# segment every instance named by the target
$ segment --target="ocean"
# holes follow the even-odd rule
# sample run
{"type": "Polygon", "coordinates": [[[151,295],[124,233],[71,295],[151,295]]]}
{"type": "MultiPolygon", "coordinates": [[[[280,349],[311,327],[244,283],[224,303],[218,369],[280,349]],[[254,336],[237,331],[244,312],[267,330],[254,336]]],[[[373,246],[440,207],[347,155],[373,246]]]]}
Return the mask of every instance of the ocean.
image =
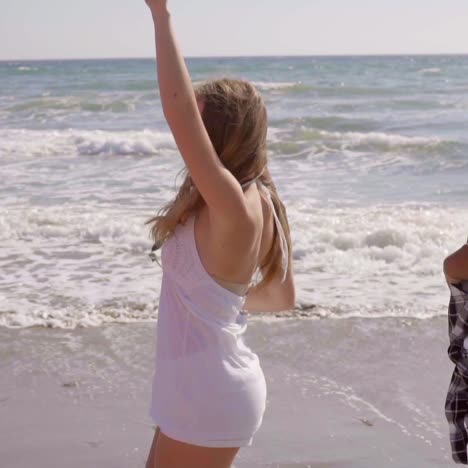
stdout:
{"type": "MultiPolygon", "coordinates": [[[[267,412],[251,449],[240,452],[235,468],[451,467],[447,427],[442,407],[453,367],[446,354],[448,289],[442,271],[443,258],[466,242],[468,231],[468,56],[187,58],[193,82],[227,76],[252,80],[264,97],[269,111],[269,166],[290,218],[298,305],[292,314],[250,314],[246,342],[260,357],[268,385],[267,412]]],[[[147,416],[153,365],[155,323],[162,269],[147,256],[152,245],[145,222],[176,194],[183,163],[162,114],[153,59],[0,62],[0,362],[3,368],[0,383],[0,431],[4,436],[0,458],[10,468],[23,468],[33,459],[49,467],[66,456],[71,468],[144,466],[153,430],[147,416]]]]}
{"type": "MultiPolygon", "coordinates": [[[[442,268],[443,256],[463,243],[467,238],[468,207],[468,56],[399,56],[391,57],[327,57],[195,58],[187,60],[194,83],[224,75],[252,80],[264,96],[269,112],[269,155],[272,174],[288,210],[294,247],[294,262],[299,310],[316,317],[363,317],[404,316],[426,318],[445,313],[447,297],[442,268]]],[[[175,194],[183,163],[162,114],[153,59],[127,60],[0,62],[0,266],[0,325],[9,327],[48,326],[64,328],[153,319],[156,315],[161,270],[147,256],[151,243],[145,221],[175,194]]]]}

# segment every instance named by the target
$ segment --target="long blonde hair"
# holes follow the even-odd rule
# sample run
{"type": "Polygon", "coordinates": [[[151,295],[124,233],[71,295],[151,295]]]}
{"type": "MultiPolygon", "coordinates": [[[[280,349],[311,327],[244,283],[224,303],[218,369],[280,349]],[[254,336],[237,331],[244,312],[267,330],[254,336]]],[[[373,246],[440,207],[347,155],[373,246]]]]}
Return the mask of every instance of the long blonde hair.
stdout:
{"type": "MultiPolygon", "coordinates": [[[[266,146],[268,123],[267,111],[263,99],[255,87],[247,81],[225,78],[207,82],[195,88],[196,98],[204,102],[202,118],[212,143],[223,165],[242,183],[257,176],[270,192],[276,213],[282,226],[288,245],[288,253],[292,253],[290,230],[285,207],[278,195],[276,187],[267,168],[267,151],[266,146]]],[[[185,222],[192,213],[198,211],[205,203],[185,167],[185,178],[175,198],[160,209],[155,217],[145,223],[152,224],[151,233],[157,249],[172,235],[177,225],[185,222]]],[[[281,247],[278,231],[275,226],[273,245],[260,266],[262,280],[259,285],[265,285],[282,270],[281,247]]]]}

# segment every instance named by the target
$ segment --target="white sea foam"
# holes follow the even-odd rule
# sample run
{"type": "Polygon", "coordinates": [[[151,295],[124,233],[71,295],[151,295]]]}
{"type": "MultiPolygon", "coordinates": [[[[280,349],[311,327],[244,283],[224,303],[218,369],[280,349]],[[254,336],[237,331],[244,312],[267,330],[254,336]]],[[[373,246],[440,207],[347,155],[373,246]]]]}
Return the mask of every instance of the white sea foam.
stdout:
{"type": "MultiPolygon", "coordinates": [[[[176,149],[175,143],[171,133],[151,130],[131,131],[73,130],[50,130],[2,129],[0,133],[0,155],[14,155],[18,157],[26,156],[83,155],[157,155],[163,151],[176,149]]],[[[304,141],[310,141],[311,145],[321,144],[331,149],[356,150],[371,148],[382,151],[388,151],[400,149],[436,148],[439,144],[449,143],[438,137],[416,137],[378,132],[332,132],[310,128],[298,129],[291,132],[285,129],[269,127],[269,143],[287,145],[289,140],[291,145],[297,145],[304,141]]]]}
{"type": "Polygon", "coordinates": [[[54,96],[51,91],[47,91],[32,99],[22,100],[14,104],[7,107],[6,110],[13,115],[20,112],[24,119],[25,112],[27,116],[36,115],[42,116],[45,112],[50,117],[56,117],[61,114],[68,113],[85,113],[89,118],[89,113],[109,112],[118,113],[132,112],[136,110],[136,102],[137,98],[134,94],[110,93],[103,94],[93,99],[81,96],[54,96]]]}
{"type": "Polygon", "coordinates": [[[443,71],[441,69],[436,67],[431,67],[433,68],[426,68],[419,70],[419,73],[424,74],[439,74],[443,71]]]}
{"type": "Polygon", "coordinates": [[[409,316],[424,318],[446,313],[447,291],[442,272],[442,263],[444,256],[461,244],[465,235],[462,224],[453,223],[453,216],[461,216],[468,221],[468,215],[464,212],[432,206],[375,206],[364,209],[348,207],[341,209],[310,208],[305,205],[297,211],[291,211],[295,250],[300,252],[296,265],[301,301],[304,305],[316,304],[323,309],[322,316],[342,317],[347,316],[409,316]]]}
{"type": "MultiPolygon", "coordinates": [[[[123,322],[154,319],[161,274],[160,268],[149,260],[147,254],[151,245],[143,213],[124,212],[115,208],[103,210],[86,205],[69,207],[48,207],[29,209],[20,206],[0,212],[0,255],[3,259],[0,304],[0,325],[15,327],[38,325],[61,327],[92,326],[111,321],[123,322]]],[[[293,236],[295,272],[298,304],[305,310],[310,309],[306,316],[324,318],[407,316],[423,319],[446,313],[447,291],[441,270],[442,260],[449,251],[459,245],[464,234],[463,227],[468,221],[468,215],[434,206],[377,206],[370,208],[320,208],[297,202],[289,204],[289,215],[293,236]],[[459,226],[453,224],[455,213],[460,221],[459,226]]]]}
{"type": "Polygon", "coordinates": [[[254,81],[253,84],[255,86],[261,90],[277,90],[290,88],[294,88],[302,85],[302,82],[272,82],[258,81],[254,81]]]}
{"type": "Polygon", "coordinates": [[[151,213],[146,216],[75,205],[60,207],[29,209],[19,208],[0,211],[0,256],[2,260],[2,275],[0,279],[0,291],[7,291],[0,298],[0,325],[14,327],[38,325],[68,328],[79,326],[94,326],[111,321],[123,322],[154,319],[156,295],[154,289],[160,277],[160,269],[151,263],[147,254],[151,245],[148,234],[148,229],[143,223],[151,213]]]}
{"type": "Polygon", "coordinates": [[[374,145],[382,148],[386,147],[390,149],[400,147],[428,147],[440,144],[442,140],[438,137],[427,137],[405,136],[397,134],[389,134],[382,132],[371,132],[367,133],[357,132],[330,132],[321,130],[319,133],[326,138],[335,139],[341,141],[345,146],[350,147],[365,145],[374,145]]]}
{"type": "Polygon", "coordinates": [[[16,69],[19,71],[38,71],[39,69],[35,67],[21,66],[20,66],[16,69]]]}
{"type": "MultiPolygon", "coordinates": [[[[252,84],[256,87],[262,90],[268,90],[281,89],[292,88],[298,86],[302,84],[302,82],[288,82],[290,81],[282,82],[259,81],[252,81],[252,84]]],[[[192,85],[196,86],[200,85],[205,82],[201,80],[194,80],[192,85]]]]}
{"type": "Polygon", "coordinates": [[[70,129],[66,130],[30,130],[2,129],[0,133],[0,155],[13,155],[20,158],[24,156],[56,156],[91,155],[157,155],[163,151],[175,149],[175,143],[170,133],[149,130],[135,131],[103,131],[99,130],[91,131],[70,129]]]}
{"type": "Polygon", "coordinates": [[[273,127],[269,129],[269,135],[273,143],[284,141],[289,138],[301,140],[305,138],[311,141],[321,141],[331,143],[335,142],[340,144],[343,149],[351,148],[363,145],[373,145],[377,148],[385,149],[418,147],[433,147],[443,143],[450,143],[440,137],[432,136],[423,137],[421,136],[409,136],[380,132],[363,132],[347,131],[343,132],[335,131],[330,131],[301,126],[292,129],[273,127]]]}
{"type": "Polygon", "coordinates": [[[435,136],[414,136],[379,132],[331,131],[297,125],[292,128],[284,128],[274,127],[269,130],[269,148],[273,156],[302,159],[312,158],[315,165],[323,165],[323,170],[334,170],[353,167],[357,170],[373,172],[385,168],[398,169],[407,172],[409,168],[414,171],[436,171],[440,169],[451,169],[468,167],[468,163],[462,155],[466,148],[463,143],[435,136]]]}

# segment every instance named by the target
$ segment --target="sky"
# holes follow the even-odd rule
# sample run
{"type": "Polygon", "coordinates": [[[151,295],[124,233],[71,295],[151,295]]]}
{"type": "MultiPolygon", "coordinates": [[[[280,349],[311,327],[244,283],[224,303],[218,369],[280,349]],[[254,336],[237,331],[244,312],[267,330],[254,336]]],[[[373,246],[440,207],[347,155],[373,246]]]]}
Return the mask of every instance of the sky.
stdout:
{"type": "MultiPolygon", "coordinates": [[[[468,0],[168,0],[176,32],[185,56],[320,55],[468,53],[468,0]]],[[[153,27],[150,13],[143,0],[0,0],[0,60],[137,57],[150,57],[154,55],[153,27]]]]}

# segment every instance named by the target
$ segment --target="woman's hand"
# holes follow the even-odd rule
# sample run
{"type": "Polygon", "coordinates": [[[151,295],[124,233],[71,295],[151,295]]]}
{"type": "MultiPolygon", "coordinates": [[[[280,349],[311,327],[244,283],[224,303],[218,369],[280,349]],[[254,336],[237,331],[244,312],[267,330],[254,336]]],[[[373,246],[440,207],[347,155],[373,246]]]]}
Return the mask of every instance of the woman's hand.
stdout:
{"type": "Polygon", "coordinates": [[[153,14],[158,10],[165,9],[167,8],[167,0],[145,0],[146,3],[150,9],[153,14]]]}

